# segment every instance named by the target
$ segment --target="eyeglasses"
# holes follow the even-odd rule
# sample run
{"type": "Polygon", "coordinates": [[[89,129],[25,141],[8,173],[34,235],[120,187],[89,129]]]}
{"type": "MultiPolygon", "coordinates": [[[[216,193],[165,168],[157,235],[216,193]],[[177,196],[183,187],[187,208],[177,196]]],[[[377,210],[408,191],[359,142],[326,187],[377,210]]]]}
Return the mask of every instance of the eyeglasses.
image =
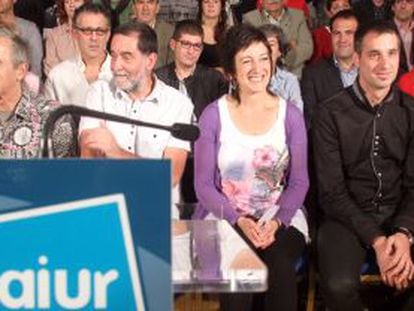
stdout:
{"type": "Polygon", "coordinates": [[[177,40],[182,46],[183,48],[188,49],[192,48],[197,51],[200,51],[203,47],[203,43],[194,43],[184,40],[177,40]]]}
{"type": "Polygon", "coordinates": [[[88,27],[84,28],[77,26],[74,27],[83,34],[87,36],[91,36],[94,32],[98,37],[102,37],[106,35],[109,29],[101,28],[90,28],[88,27]]]}

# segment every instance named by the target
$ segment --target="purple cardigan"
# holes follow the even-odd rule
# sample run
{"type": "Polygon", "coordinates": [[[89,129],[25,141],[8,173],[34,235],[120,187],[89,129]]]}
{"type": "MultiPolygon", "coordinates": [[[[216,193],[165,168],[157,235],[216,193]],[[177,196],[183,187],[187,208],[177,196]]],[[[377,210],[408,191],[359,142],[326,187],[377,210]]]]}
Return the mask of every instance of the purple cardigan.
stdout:
{"type": "MultiPolygon", "coordinates": [[[[241,215],[233,208],[221,188],[221,178],[217,163],[218,155],[220,144],[220,133],[221,129],[219,113],[218,102],[216,101],[206,107],[201,116],[199,122],[201,133],[199,138],[195,144],[194,158],[195,166],[195,188],[199,203],[197,208],[193,216],[194,219],[203,219],[210,212],[218,218],[223,218],[234,225],[241,215]]],[[[303,117],[300,111],[292,104],[288,103],[285,122],[287,144],[289,148],[290,155],[289,172],[287,180],[287,185],[282,194],[278,202],[280,208],[275,217],[279,219],[287,226],[289,226],[292,218],[296,212],[303,204],[309,185],[307,166],[307,142],[306,131],[303,117]]]]}

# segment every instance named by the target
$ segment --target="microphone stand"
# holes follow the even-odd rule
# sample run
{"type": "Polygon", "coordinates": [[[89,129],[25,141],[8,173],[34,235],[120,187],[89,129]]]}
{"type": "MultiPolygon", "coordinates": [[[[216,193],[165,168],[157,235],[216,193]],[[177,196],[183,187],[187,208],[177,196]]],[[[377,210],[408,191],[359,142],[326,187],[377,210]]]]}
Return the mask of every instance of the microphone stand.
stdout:
{"type": "Polygon", "coordinates": [[[83,116],[101,119],[115,122],[131,124],[139,126],[154,128],[171,132],[172,136],[181,139],[189,141],[195,141],[199,135],[199,130],[197,126],[183,123],[176,123],[171,126],[160,125],[133,119],[121,116],[98,111],[74,105],[64,105],[52,111],[47,118],[43,131],[43,138],[41,141],[41,145],[42,157],[53,158],[53,143],[51,135],[52,130],[56,121],[64,115],[69,114],[79,116],[83,116]]]}

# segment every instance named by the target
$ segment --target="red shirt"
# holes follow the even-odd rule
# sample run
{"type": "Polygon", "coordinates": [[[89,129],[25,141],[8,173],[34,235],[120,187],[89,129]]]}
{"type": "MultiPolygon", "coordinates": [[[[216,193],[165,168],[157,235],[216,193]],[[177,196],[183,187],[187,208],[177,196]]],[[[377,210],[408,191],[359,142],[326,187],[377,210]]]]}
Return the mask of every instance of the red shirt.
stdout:
{"type": "Polygon", "coordinates": [[[312,34],[314,45],[314,49],[313,54],[310,60],[309,59],[309,63],[315,63],[324,58],[330,57],[332,55],[333,51],[332,45],[331,32],[325,27],[327,26],[321,26],[313,31],[312,34]]]}
{"type": "Polygon", "coordinates": [[[405,74],[401,76],[400,80],[398,81],[398,85],[401,90],[405,93],[411,96],[414,96],[414,69],[412,69],[412,70],[405,74]]]}

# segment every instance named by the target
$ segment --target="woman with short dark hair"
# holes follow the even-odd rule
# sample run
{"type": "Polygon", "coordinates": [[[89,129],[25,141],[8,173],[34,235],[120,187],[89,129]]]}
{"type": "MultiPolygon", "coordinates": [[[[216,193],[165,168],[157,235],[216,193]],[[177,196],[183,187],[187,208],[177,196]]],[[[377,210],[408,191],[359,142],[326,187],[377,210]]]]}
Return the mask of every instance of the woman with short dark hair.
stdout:
{"type": "MultiPolygon", "coordinates": [[[[255,251],[268,267],[268,289],[265,294],[255,296],[253,310],[297,310],[297,294],[295,274],[295,263],[303,251],[308,231],[305,215],[301,208],[308,188],[306,132],[302,115],[296,107],[268,90],[268,86],[273,72],[270,47],[264,34],[258,29],[248,25],[231,27],[224,37],[222,51],[223,67],[232,84],[231,93],[222,97],[205,108],[199,122],[201,134],[195,145],[195,184],[199,205],[195,213],[194,218],[223,218],[229,222],[255,251]]],[[[252,310],[252,296],[248,294],[241,295],[222,295],[221,310],[252,310]]]]}

